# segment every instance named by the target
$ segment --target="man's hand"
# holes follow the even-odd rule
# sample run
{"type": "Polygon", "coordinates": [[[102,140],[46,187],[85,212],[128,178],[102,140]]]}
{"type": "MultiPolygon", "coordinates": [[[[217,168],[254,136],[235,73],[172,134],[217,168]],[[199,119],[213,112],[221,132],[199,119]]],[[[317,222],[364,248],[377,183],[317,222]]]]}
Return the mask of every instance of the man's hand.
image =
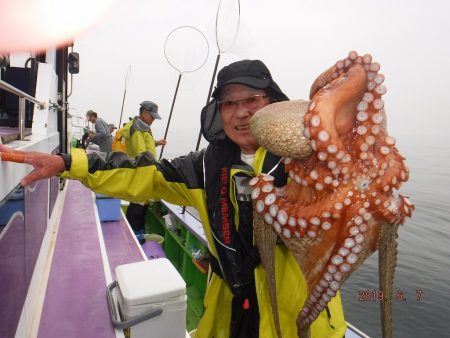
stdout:
{"type": "Polygon", "coordinates": [[[156,146],[165,145],[167,144],[167,140],[163,139],[155,141],[155,144],[156,146]]]}
{"type": "Polygon", "coordinates": [[[29,152],[19,151],[0,145],[0,157],[2,161],[9,161],[19,163],[26,163],[33,166],[34,170],[24,177],[20,183],[22,186],[26,186],[38,180],[53,177],[65,170],[65,166],[63,158],[60,156],[37,152],[29,152]]]}

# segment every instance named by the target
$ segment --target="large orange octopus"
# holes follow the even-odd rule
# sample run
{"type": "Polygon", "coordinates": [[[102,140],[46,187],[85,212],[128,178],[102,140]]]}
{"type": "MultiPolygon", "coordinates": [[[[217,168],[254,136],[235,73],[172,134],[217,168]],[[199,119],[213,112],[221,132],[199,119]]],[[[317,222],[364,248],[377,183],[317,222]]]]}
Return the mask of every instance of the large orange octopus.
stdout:
{"type": "Polygon", "coordinates": [[[409,172],[395,145],[395,139],[387,134],[384,104],[382,97],[386,92],[383,75],[379,73],[380,65],[368,54],[361,56],[352,51],[347,58],[338,62],[318,77],[311,87],[310,101],[296,101],[276,103],[266,107],[254,115],[251,124],[252,132],[262,146],[283,158],[286,170],[289,174],[290,183],[284,187],[274,187],[272,176],[264,174],[254,178],[250,184],[254,186],[252,196],[255,207],[255,235],[270,287],[272,308],[278,336],[281,337],[275,292],[274,253],[277,237],[282,240],[295,257],[306,279],[308,287],[308,296],[298,317],[297,324],[299,336],[307,336],[309,327],[351,274],[369,256],[378,249],[380,256],[379,265],[380,289],[385,293],[381,304],[383,337],[392,336],[392,325],[391,300],[393,277],[396,261],[396,241],[398,225],[404,223],[407,216],[411,216],[414,207],[408,198],[395,193],[403,182],[408,180],[409,172]]]}

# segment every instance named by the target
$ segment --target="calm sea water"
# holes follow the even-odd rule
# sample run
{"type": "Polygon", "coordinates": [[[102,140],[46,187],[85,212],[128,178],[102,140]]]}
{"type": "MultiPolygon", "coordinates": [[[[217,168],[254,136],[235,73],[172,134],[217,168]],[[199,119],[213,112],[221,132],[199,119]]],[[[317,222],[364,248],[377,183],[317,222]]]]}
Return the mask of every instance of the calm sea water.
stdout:
{"type": "MultiPolygon", "coordinates": [[[[449,140],[444,142],[424,144],[415,140],[404,141],[397,147],[405,157],[410,171],[410,179],[400,190],[402,194],[410,196],[416,207],[412,217],[399,229],[397,266],[394,281],[393,324],[395,337],[450,337],[450,145],[449,140]]],[[[360,301],[359,290],[378,291],[378,254],[375,253],[347,280],[343,287],[342,294],[346,320],[351,323],[371,337],[381,337],[379,301],[360,301]]]]}

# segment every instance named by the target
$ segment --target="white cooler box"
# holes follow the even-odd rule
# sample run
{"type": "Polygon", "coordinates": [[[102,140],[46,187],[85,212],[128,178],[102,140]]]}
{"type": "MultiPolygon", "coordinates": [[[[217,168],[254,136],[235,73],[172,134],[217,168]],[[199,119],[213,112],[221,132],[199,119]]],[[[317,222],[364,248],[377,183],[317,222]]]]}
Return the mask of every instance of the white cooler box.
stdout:
{"type": "Polygon", "coordinates": [[[129,327],[131,331],[131,338],[186,338],[186,303],[187,299],[185,282],[169,260],[164,258],[150,260],[117,266],[115,272],[117,281],[108,286],[108,301],[114,326],[121,329],[129,327]],[[112,290],[117,287],[118,308],[123,321],[117,318],[112,290]]]}

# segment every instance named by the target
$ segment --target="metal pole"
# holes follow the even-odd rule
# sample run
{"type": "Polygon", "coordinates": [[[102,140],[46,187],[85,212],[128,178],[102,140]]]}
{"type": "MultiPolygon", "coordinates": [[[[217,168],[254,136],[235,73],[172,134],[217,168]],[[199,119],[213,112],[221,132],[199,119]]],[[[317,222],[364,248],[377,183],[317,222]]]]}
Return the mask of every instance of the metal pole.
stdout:
{"type": "Polygon", "coordinates": [[[25,119],[25,110],[26,102],[24,97],[20,97],[19,100],[19,112],[18,116],[19,124],[19,138],[20,140],[24,140],[25,119]]]}
{"type": "Polygon", "coordinates": [[[119,128],[121,127],[121,123],[123,112],[124,105],[126,94],[126,87],[125,85],[125,89],[124,91],[122,104],[120,116],[119,125],[118,129],[119,128]]]}
{"type": "Polygon", "coordinates": [[[118,128],[121,128],[121,124],[123,113],[124,104],[126,96],[127,86],[127,81],[128,75],[131,69],[131,65],[129,65],[128,71],[127,71],[125,79],[125,84],[123,98],[121,110],[119,124],[118,128]]]}
{"type": "MultiPolygon", "coordinates": [[[[168,132],[174,107],[175,102],[176,100],[177,94],[179,87],[182,75],[182,73],[180,73],[178,79],[175,92],[172,103],[168,121],[166,127],[164,135],[164,139],[166,139],[168,132]]],[[[162,157],[165,145],[162,145],[160,154],[159,159],[163,158],[162,157]]]]}
{"type": "MultiPolygon", "coordinates": [[[[194,72],[202,67],[206,62],[208,58],[209,54],[209,46],[208,41],[205,35],[198,29],[194,27],[190,26],[180,26],[171,31],[166,38],[164,46],[164,54],[167,61],[173,68],[179,72],[179,76],[172,105],[170,112],[169,118],[164,137],[166,139],[171,118],[180,82],[182,73],[194,72]],[[182,70],[178,67],[171,61],[167,52],[167,46],[169,38],[176,32],[181,30],[192,29],[196,32],[200,33],[204,40],[206,44],[206,49],[207,53],[206,56],[201,64],[195,68],[186,69],[186,67],[182,70]]],[[[163,144],[159,158],[160,160],[162,157],[164,148],[163,144]]]]}
{"type": "MultiPolygon", "coordinates": [[[[212,91],[214,84],[217,70],[221,54],[219,53],[216,58],[216,61],[213,74],[212,77],[208,94],[206,102],[206,104],[208,104],[212,91]]],[[[198,137],[196,146],[195,150],[198,151],[200,145],[202,134],[200,129],[200,131],[198,137]]]]}
{"type": "Polygon", "coordinates": [[[41,102],[37,100],[37,99],[22,91],[21,90],[14,87],[6,82],[2,80],[0,80],[0,88],[5,90],[17,96],[25,98],[28,100],[37,104],[40,110],[44,109],[46,105],[45,102],[41,102]]]}
{"type": "MultiPolygon", "coordinates": [[[[220,51],[217,55],[214,69],[212,77],[208,94],[206,102],[207,105],[212,92],[212,91],[214,84],[217,70],[220,59],[220,51]]],[[[202,134],[200,129],[199,133],[195,150],[198,151],[200,145],[202,134]]],[[[181,214],[184,214],[186,209],[186,206],[183,206],[181,214]]]]}
{"type": "MultiPolygon", "coordinates": [[[[218,28],[219,14],[222,2],[222,0],[220,0],[218,7],[217,14],[216,12],[215,31],[215,36],[216,44],[218,49],[218,53],[216,59],[214,70],[212,77],[208,94],[206,102],[206,106],[208,104],[212,91],[214,83],[219,62],[220,58],[221,52],[226,52],[223,50],[221,50],[219,42],[218,33],[218,28]]],[[[239,29],[240,17],[240,2],[241,1],[237,0],[238,8],[238,19],[239,19],[234,38],[232,43],[229,47],[230,49],[233,44],[234,44],[239,29]]],[[[200,129],[195,150],[198,151],[200,145],[202,134],[200,129]]],[[[185,212],[186,208],[187,207],[183,206],[182,213],[183,215],[185,212]]]]}

